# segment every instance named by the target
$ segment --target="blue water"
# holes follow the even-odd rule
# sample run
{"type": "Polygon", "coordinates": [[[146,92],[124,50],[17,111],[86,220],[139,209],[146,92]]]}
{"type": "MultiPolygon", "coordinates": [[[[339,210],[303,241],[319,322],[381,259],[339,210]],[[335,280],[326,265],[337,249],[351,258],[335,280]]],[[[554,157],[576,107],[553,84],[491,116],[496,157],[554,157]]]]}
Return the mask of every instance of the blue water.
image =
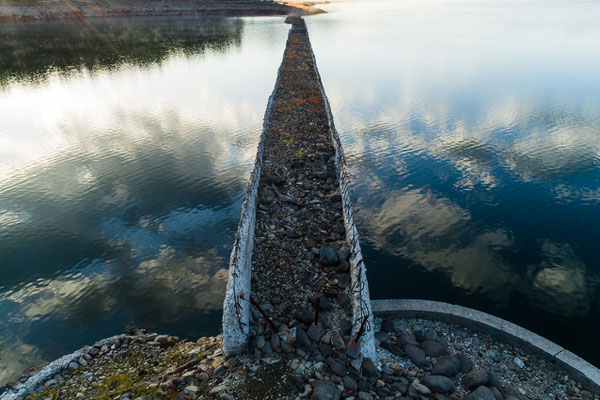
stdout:
{"type": "Polygon", "coordinates": [[[594,2],[480,1],[434,1],[429,2],[403,1],[345,2],[324,7],[330,13],[309,19],[308,23],[315,54],[355,183],[360,228],[372,298],[424,298],[470,306],[516,322],[555,341],[599,366],[600,358],[595,337],[600,325],[600,252],[597,244],[600,237],[600,27],[600,5],[594,2]]]}
{"type": "Polygon", "coordinates": [[[66,353],[104,337],[123,333],[127,327],[135,326],[191,338],[219,333],[229,256],[250,171],[253,164],[264,113],[282,55],[288,28],[282,18],[252,19],[140,18],[79,23],[74,21],[10,24],[0,24],[1,48],[0,99],[0,331],[0,386],[33,366],[39,367],[66,353]]]}

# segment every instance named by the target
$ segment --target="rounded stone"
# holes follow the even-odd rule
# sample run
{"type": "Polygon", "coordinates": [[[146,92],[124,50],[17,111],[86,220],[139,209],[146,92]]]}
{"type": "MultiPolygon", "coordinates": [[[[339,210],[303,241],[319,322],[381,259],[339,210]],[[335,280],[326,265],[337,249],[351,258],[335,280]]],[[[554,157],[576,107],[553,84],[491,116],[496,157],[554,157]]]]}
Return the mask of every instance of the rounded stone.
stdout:
{"type": "Polygon", "coordinates": [[[484,385],[488,382],[489,376],[487,371],[480,369],[475,369],[464,375],[461,381],[463,387],[464,387],[468,390],[472,390],[480,386],[484,385]]]}
{"type": "Polygon", "coordinates": [[[450,355],[446,355],[441,357],[439,361],[435,364],[433,366],[431,373],[433,375],[442,375],[448,377],[452,377],[456,375],[459,371],[460,367],[460,361],[455,357],[450,355]]]}
{"type": "Polygon", "coordinates": [[[465,397],[465,400],[496,400],[496,399],[491,391],[488,387],[484,386],[481,386],[475,389],[475,390],[465,397]]]}
{"type": "Polygon", "coordinates": [[[429,375],[422,378],[422,383],[429,388],[432,392],[437,393],[446,393],[451,391],[454,389],[455,385],[454,381],[449,378],[445,376],[439,375],[429,375]]]}

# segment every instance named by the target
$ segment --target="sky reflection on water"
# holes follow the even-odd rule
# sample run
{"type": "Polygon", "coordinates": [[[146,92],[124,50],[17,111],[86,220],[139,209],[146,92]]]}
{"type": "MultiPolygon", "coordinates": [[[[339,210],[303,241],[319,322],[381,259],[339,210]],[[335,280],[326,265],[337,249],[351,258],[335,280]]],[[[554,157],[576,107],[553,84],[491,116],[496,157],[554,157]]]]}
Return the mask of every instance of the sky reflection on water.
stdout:
{"type": "Polygon", "coordinates": [[[14,40],[12,49],[23,48],[0,76],[0,230],[0,363],[0,386],[33,365],[37,366],[108,335],[120,334],[130,325],[192,338],[218,333],[230,250],[267,103],[283,50],[288,28],[280,18],[230,19],[161,18],[95,22],[88,32],[73,21],[1,27],[2,39],[14,40]],[[39,34],[47,38],[45,64],[29,51],[39,34]],[[128,33],[113,39],[119,45],[107,49],[97,37],[115,31],[128,33]],[[82,37],[71,47],[65,45],[75,32],[82,37]]]}
{"type": "Polygon", "coordinates": [[[308,20],[316,58],[355,180],[363,240],[372,298],[423,298],[453,302],[481,309],[519,323],[560,343],[600,366],[600,356],[587,352],[600,321],[599,264],[596,242],[600,235],[600,61],[600,4],[585,2],[551,2],[378,1],[374,2],[346,2],[325,6],[330,13],[308,20]]]}

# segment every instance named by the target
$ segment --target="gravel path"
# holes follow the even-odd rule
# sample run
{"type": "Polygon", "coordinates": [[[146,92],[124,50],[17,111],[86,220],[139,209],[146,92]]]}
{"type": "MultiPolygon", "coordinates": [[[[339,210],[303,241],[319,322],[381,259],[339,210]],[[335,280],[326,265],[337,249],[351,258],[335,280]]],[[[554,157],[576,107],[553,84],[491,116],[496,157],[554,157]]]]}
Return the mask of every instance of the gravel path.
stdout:
{"type": "MultiPolygon", "coordinates": [[[[252,293],[267,315],[285,330],[296,327],[308,330],[316,317],[316,303],[319,302],[319,320],[323,328],[341,332],[343,339],[347,340],[351,328],[350,281],[348,257],[349,251],[346,245],[341,203],[330,128],[305,24],[301,18],[290,18],[292,25],[279,75],[279,80],[270,114],[270,125],[266,137],[260,186],[255,245],[253,255],[252,293]]],[[[268,343],[273,332],[263,317],[254,309],[255,324],[251,344],[259,340],[259,351],[264,346],[262,337],[266,337],[267,350],[274,345],[268,343]]]]}

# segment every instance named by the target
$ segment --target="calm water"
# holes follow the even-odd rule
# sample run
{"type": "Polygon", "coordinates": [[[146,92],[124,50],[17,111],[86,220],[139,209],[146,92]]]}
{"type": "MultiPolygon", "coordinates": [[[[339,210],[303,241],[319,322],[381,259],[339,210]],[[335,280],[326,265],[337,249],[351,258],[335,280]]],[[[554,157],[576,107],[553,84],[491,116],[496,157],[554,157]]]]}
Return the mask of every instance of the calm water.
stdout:
{"type": "Polygon", "coordinates": [[[37,366],[100,338],[124,332],[129,325],[191,337],[218,333],[230,250],[267,103],[284,49],[288,26],[280,19],[228,19],[160,18],[111,21],[0,24],[0,386],[33,365],[37,366]]]}
{"type": "MultiPolygon", "coordinates": [[[[288,28],[281,19],[164,19],[0,24],[0,360],[0,385],[24,370],[133,325],[192,338],[218,332],[229,253],[266,106],[282,55],[288,28]]],[[[450,301],[488,311],[538,331],[600,366],[600,353],[593,341],[600,322],[599,263],[600,215],[600,24],[600,6],[590,2],[432,2],[348,2],[328,5],[329,14],[309,18],[308,24],[317,60],[355,178],[372,298],[413,297],[450,301]]]]}
{"type": "Polygon", "coordinates": [[[355,180],[355,194],[359,200],[363,250],[366,257],[372,298],[421,298],[445,301],[477,308],[519,323],[554,340],[600,367],[597,333],[600,328],[600,26],[600,3],[582,1],[470,2],[421,1],[346,3],[326,6],[330,14],[311,18],[308,23],[317,61],[355,180]]]}

